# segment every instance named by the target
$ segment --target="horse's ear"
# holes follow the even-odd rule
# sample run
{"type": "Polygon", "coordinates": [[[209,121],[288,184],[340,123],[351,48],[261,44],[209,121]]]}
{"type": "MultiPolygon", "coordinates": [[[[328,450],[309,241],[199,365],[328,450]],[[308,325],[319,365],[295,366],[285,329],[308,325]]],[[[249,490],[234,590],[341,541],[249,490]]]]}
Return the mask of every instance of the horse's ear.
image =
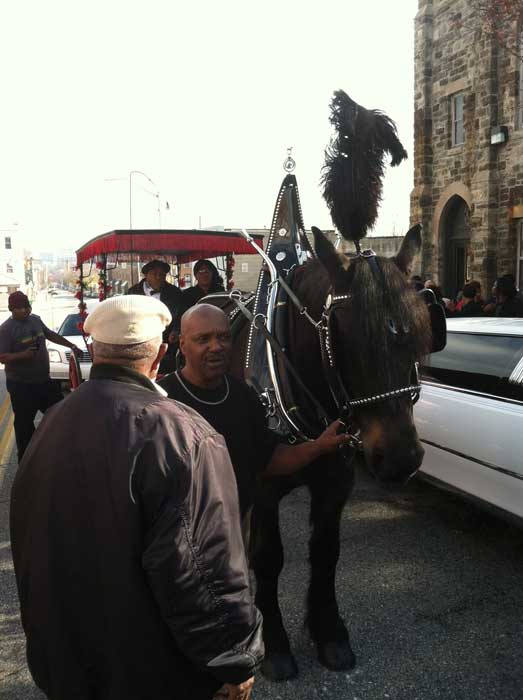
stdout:
{"type": "Polygon", "coordinates": [[[417,224],[408,231],[403,240],[399,251],[393,259],[402,272],[403,272],[408,276],[410,276],[412,268],[412,264],[415,257],[419,252],[421,248],[421,238],[422,228],[421,224],[417,224]]]}
{"type": "Polygon", "coordinates": [[[314,245],[317,256],[319,260],[328,273],[332,283],[334,285],[338,276],[343,269],[342,263],[336,249],[321,230],[313,226],[311,229],[314,236],[314,245]]]}

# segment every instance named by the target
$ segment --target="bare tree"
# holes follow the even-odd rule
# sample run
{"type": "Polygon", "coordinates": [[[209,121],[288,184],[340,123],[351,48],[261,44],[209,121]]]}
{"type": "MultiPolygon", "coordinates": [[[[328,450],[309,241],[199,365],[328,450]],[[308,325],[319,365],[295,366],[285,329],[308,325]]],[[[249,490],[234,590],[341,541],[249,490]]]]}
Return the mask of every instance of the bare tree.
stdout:
{"type": "Polygon", "coordinates": [[[523,61],[523,44],[522,40],[523,22],[523,0],[469,0],[473,10],[472,19],[464,20],[460,13],[454,13],[453,22],[458,26],[478,31],[483,35],[490,36],[501,46],[517,57],[519,61],[523,61]]]}

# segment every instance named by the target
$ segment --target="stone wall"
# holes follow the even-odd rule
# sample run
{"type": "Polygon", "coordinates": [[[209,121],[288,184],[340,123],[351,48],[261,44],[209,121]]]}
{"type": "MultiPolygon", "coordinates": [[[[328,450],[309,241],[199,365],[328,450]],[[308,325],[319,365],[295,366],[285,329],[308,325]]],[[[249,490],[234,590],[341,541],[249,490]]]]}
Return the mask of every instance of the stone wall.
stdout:
{"type": "Polygon", "coordinates": [[[425,276],[443,280],[447,263],[443,238],[447,208],[452,197],[460,197],[469,205],[471,230],[469,268],[470,276],[479,279],[488,290],[496,276],[507,272],[516,273],[516,223],[513,218],[513,206],[523,200],[523,130],[516,126],[518,59],[479,30],[471,2],[467,0],[419,0],[419,8],[415,23],[415,98],[414,103],[415,149],[415,177],[411,200],[411,220],[423,222],[426,235],[423,248],[422,271],[425,276]],[[465,139],[462,145],[452,146],[452,97],[458,93],[464,93],[464,123],[465,139]],[[507,145],[490,145],[491,128],[500,125],[508,126],[509,137],[507,145]]]}

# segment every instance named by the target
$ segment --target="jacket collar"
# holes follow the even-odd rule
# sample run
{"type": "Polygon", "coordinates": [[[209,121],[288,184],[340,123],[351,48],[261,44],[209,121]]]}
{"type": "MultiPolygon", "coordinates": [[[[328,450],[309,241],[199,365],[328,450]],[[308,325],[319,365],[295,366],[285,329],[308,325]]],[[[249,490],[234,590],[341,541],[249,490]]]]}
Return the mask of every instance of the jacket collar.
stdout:
{"type": "Polygon", "coordinates": [[[118,365],[108,364],[94,364],[91,369],[90,380],[109,380],[118,381],[124,383],[137,385],[155,392],[156,394],[157,390],[155,383],[144,375],[130,368],[118,365]]]}

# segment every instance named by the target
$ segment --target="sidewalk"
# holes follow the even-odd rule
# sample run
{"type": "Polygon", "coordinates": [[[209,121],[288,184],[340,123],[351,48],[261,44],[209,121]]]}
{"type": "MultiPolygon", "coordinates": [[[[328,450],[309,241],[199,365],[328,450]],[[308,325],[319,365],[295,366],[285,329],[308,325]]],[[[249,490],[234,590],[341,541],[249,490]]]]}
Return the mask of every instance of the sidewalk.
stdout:
{"type": "Polygon", "coordinates": [[[8,521],[10,488],[17,468],[17,462],[12,423],[13,418],[8,395],[6,394],[0,409],[0,427],[1,431],[0,446],[0,699],[5,700],[44,700],[44,696],[34,687],[26,666],[25,651],[25,639],[20,622],[17,592],[10,547],[10,539],[8,521]]]}

